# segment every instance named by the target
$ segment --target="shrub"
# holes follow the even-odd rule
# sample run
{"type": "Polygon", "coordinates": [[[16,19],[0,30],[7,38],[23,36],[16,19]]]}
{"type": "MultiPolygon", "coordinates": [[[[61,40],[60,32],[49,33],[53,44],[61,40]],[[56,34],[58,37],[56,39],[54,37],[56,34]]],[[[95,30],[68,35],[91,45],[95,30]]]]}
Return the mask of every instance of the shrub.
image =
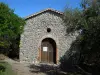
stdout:
{"type": "Polygon", "coordinates": [[[6,68],[4,65],[0,64],[0,73],[3,72],[5,72],[6,68]]]}

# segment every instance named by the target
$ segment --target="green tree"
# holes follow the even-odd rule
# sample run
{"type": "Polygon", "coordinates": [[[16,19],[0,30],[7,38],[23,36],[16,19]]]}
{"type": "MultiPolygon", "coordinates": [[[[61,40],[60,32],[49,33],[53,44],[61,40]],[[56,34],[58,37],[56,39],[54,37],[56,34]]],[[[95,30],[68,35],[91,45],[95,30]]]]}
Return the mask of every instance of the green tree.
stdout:
{"type": "Polygon", "coordinates": [[[3,3],[0,3],[0,49],[3,49],[1,51],[5,49],[7,49],[9,51],[10,50],[10,46],[13,44],[12,40],[14,40],[16,41],[14,42],[19,41],[15,39],[19,38],[19,35],[23,32],[23,28],[25,24],[25,23],[24,19],[23,19],[15,14],[14,12],[15,11],[11,9],[8,7],[9,6],[3,3]]]}
{"type": "MultiPolygon", "coordinates": [[[[100,68],[100,0],[82,0],[81,7],[82,5],[82,10],[71,10],[69,11],[68,7],[66,11],[65,9],[64,23],[65,22],[67,28],[67,32],[73,32],[77,30],[81,30],[81,34],[78,36],[77,40],[73,42],[72,46],[78,46],[78,50],[80,53],[81,55],[79,56],[83,58],[81,60],[83,61],[80,61],[81,65],[85,64],[83,65],[85,66],[81,66],[84,70],[84,67],[91,67],[90,70],[91,68],[91,73],[93,73],[94,71],[95,75],[99,75],[100,73],[98,73],[100,68]]],[[[72,47],[71,50],[72,50],[76,49],[72,47]]]]}

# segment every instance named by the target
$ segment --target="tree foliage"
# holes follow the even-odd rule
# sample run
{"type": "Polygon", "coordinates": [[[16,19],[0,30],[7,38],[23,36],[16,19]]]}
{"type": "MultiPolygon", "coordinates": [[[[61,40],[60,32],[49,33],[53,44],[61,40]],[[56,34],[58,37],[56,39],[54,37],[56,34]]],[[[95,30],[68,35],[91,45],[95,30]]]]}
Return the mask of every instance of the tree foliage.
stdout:
{"type": "Polygon", "coordinates": [[[14,42],[19,41],[15,39],[19,38],[19,35],[23,32],[23,28],[25,23],[24,19],[23,19],[15,14],[14,12],[15,11],[11,9],[8,7],[9,6],[3,3],[0,3],[0,49],[6,49],[4,48],[9,49],[12,44],[13,44],[12,41],[13,40],[14,40],[16,41],[14,42]]]}
{"type": "MultiPolygon", "coordinates": [[[[81,62],[80,60],[81,65],[85,63],[86,65],[83,66],[85,67],[87,64],[89,68],[91,65],[92,69],[91,67],[92,70],[94,69],[95,75],[99,75],[95,73],[97,73],[100,71],[96,72],[95,71],[95,70],[99,70],[100,68],[100,0],[82,0],[81,6],[82,8],[81,10],[77,9],[79,10],[74,9],[76,10],[68,10],[70,9],[65,10],[64,22],[65,22],[67,28],[67,32],[73,32],[77,30],[81,30],[81,33],[77,39],[73,44],[72,43],[72,47],[74,43],[74,46],[77,46],[78,44],[78,51],[79,51],[81,55],[80,57],[83,56],[84,58],[83,57],[81,62]]],[[[73,49],[75,48],[71,48],[73,49]]],[[[90,71],[92,72],[94,71],[90,71]]]]}
{"type": "Polygon", "coordinates": [[[18,36],[21,32],[22,34],[23,27],[25,23],[23,19],[19,17],[15,14],[14,15],[14,11],[9,8],[8,6],[3,3],[0,3],[0,36],[4,36],[8,38],[16,38],[16,36],[18,36]]]}

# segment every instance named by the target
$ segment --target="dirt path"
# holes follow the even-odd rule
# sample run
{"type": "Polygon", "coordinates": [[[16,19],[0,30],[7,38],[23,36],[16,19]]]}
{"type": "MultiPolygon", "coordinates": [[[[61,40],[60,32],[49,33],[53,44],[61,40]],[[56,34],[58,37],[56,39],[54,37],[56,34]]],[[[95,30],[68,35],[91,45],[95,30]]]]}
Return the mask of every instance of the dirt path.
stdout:
{"type": "Polygon", "coordinates": [[[29,65],[31,64],[27,63],[21,63],[7,58],[7,59],[4,60],[9,63],[10,65],[11,63],[12,69],[17,75],[47,75],[45,73],[39,72],[35,73],[31,72],[31,68],[30,70],[29,65]]]}

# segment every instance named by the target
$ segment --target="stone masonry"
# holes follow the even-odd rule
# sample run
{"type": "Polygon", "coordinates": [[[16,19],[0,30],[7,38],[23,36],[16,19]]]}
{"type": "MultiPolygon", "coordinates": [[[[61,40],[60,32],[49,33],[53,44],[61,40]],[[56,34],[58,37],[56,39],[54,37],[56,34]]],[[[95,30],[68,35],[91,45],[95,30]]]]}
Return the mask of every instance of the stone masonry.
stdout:
{"type": "Polygon", "coordinates": [[[21,36],[20,45],[20,62],[27,62],[34,63],[38,63],[40,62],[39,55],[39,50],[41,50],[41,43],[43,39],[47,38],[51,38],[56,42],[57,48],[57,65],[59,62],[60,56],[61,58],[70,47],[71,43],[75,40],[77,35],[78,35],[77,33],[73,33],[73,35],[67,34],[66,32],[66,28],[63,22],[62,16],[63,18],[63,13],[59,12],[55,10],[50,9],[46,9],[46,10],[40,12],[29,16],[25,18],[26,22],[26,24],[24,28],[24,31],[21,36]],[[50,28],[51,30],[51,32],[47,32],[47,28],[50,28]]]}

